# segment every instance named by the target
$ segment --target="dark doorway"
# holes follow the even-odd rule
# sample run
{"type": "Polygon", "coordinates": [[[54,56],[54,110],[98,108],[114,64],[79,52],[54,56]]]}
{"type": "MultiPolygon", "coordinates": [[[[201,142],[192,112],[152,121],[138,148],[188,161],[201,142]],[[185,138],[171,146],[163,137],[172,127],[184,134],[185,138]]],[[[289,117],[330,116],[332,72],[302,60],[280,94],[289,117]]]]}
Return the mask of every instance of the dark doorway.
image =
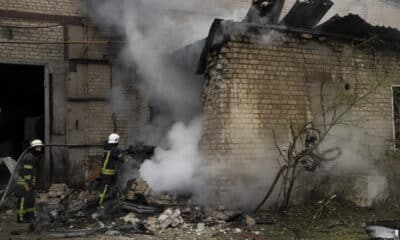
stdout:
{"type": "MultiPolygon", "coordinates": [[[[44,81],[44,66],[5,64],[0,64],[1,91],[0,96],[0,157],[4,157],[9,156],[17,159],[22,152],[28,145],[30,140],[34,138],[39,138],[44,140],[44,120],[45,104],[44,81]]],[[[4,181],[1,176],[8,176],[0,172],[0,181],[4,181]]]]}

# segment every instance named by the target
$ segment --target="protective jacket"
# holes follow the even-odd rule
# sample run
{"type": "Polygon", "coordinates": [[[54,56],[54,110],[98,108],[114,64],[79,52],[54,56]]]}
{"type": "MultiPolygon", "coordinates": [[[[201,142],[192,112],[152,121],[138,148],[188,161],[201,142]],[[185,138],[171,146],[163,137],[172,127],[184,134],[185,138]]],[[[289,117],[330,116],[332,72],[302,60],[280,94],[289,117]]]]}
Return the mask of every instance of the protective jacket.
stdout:
{"type": "Polygon", "coordinates": [[[16,191],[16,195],[18,199],[17,204],[17,222],[28,222],[32,221],[34,217],[35,207],[35,192],[33,189],[36,183],[36,168],[39,156],[35,155],[33,150],[25,155],[22,160],[21,164],[22,164],[17,183],[16,191]]]}
{"type": "Polygon", "coordinates": [[[117,163],[120,160],[121,156],[120,150],[118,149],[116,145],[107,144],[104,148],[104,154],[102,164],[101,174],[103,175],[112,176],[116,175],[116,171],[117,163]]]}
{"type": "Polygon", "coordinates": [[[112,190],[115,184],[117,171],[116,169],[119,161],[120,161],[122,155],[120,150],[118,149],[116,144],[106,144],[104,148],[104,154],[102,164],[101,174],[102,184],[102,191],[99,195],[99,207],[104,209],[104,203],[107,198],[113,198],[115,191],[112,190]]]}

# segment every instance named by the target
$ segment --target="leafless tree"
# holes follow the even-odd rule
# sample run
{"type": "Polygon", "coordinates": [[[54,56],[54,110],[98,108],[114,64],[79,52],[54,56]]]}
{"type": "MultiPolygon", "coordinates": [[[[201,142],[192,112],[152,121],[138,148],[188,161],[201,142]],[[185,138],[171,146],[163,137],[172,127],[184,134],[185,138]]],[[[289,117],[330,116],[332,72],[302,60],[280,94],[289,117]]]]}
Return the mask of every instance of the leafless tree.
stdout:
{"type": "Polygon", "coordinates": [[[319,91],[320,112],[312,117],[311,121],[299,127],[290,123],[290,138],[288,146],[284,149],[278,142],[278,137],[275,131],[273,131],[274,146],[279,154],[279,162],[281,167],[278,173],[269,189],[268,193],[254,211],[258,211],[267,201],[278,184],[281,183],[281,198],[280,209],[285,210],[289,205],[290,201],[296,181],[301,174],[306,171],[313,172],[317,170],[323,162],[332,161],[340,157],[341,153],[340,148],[334,147],[321,152],[320,147],[321,145],[335,126],[358,124],[346,119],[346,115],[355,107],[371,99],[369,98],[388,80],[388,73],[384,68],[373,62],[368,73],[368,78],[362,78],[358,76],[360,70],[354,67],[354,80],[351,86],[340,79],[336,81],[322,79],[319,91]]]}

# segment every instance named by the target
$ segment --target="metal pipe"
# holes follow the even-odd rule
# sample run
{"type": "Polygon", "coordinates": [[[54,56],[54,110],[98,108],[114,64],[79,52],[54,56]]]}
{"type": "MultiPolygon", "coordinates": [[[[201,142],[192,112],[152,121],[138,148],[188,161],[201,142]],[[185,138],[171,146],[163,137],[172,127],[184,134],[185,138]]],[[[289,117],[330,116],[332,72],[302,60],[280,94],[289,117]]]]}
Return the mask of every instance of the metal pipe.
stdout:
{"type": "Polygon", "coordinates": [[[37,45],[56,45],[61,44],[74,45],[84,45],[82,44],[89,45],[101,45],[120,44],[126,44],[126,42],[124,41],[117,41],[99,40],[90,40],[86,41],[0,41],[0,44],[18,44],[37,45]]]}
{"type": "Polygon", "coordinates": [[[104,147],[104,145],[96,144],[45,144],[42,146],[47,147],[72,147],[70,148],[77,147],[104,147]]]}

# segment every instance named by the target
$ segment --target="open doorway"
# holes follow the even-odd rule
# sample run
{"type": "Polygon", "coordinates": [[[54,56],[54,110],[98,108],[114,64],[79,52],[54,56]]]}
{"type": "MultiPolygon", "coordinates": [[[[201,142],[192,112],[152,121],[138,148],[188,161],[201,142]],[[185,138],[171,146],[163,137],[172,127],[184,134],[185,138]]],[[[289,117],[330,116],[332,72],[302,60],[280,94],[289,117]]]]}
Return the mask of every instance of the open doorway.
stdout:
{"type": "MultiPolygon", "coordinates": [[[[7,64],[0,64],[1,91],[0,98],[0,157],[4,157],[9,156],[17,159],[22,152],[28,145],[30,140],[34,138],[44,139],[44,123],[45,103],[44,80],[44,66],[7,64]]],[[[8,180],[8,171],[4,166],[0,166],[0,186],[3,182],[8,180]]]]}

